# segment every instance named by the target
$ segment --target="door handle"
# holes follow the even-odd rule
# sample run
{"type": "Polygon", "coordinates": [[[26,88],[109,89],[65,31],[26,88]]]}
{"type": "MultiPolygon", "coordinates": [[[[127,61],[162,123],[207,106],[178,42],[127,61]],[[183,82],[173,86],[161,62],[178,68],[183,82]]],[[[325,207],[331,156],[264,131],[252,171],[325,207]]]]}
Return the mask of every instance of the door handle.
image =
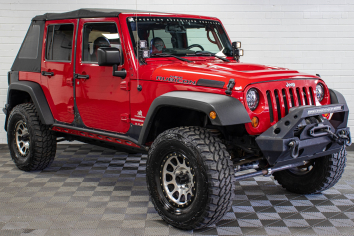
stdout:
{"type": "Polygon", "coordinates": [[[54,76],[54,72],[51,72],[43,71],[40,73],[44,76],[54,76]]]}
{"type": "Polygon", "coordinates": [[[78,79],[89,79],[89,75],[87,75],[75,74],[75,78],[78,79]]]}

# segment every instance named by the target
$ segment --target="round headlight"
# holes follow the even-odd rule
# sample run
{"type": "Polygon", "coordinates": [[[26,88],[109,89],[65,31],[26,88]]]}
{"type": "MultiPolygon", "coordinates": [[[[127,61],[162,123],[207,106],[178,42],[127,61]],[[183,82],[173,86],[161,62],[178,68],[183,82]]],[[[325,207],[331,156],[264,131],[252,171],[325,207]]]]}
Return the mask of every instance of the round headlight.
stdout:
{"type": "Polygon", "coordinates": [[[320,83],[319,82],[316,86],[316,95],[319,102],[321,102],[323,100],[324,96],[324,86],[320,83]]]}
{"type": "Polygon", "coordinates": [[[251,111],[253,111],[257,108],[259,101],[259,95],[256,89],[252,88],[253,89],[249,89],[246,96],[246,100],[249,108],[250,108],[251,111]]]}

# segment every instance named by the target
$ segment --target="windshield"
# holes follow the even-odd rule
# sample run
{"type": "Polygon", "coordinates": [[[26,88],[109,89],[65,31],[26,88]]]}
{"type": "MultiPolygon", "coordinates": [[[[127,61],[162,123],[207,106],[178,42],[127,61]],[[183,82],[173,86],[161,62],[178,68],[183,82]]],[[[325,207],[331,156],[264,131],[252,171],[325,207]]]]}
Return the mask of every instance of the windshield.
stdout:
{"type": "Polygon", "coordinates": [[[229,40],[221,24],[217,21],[197,19],[183,18],[157,17],[131,17],[127,19],[133,45],[136,49],[137,40],[146,40],[149,48],[151,57],[157,56],[162,53],[183,56],[196,56],[207,55],[207,53],[215,54],[218,56],[232,56],[232,48],[229,40]]]}

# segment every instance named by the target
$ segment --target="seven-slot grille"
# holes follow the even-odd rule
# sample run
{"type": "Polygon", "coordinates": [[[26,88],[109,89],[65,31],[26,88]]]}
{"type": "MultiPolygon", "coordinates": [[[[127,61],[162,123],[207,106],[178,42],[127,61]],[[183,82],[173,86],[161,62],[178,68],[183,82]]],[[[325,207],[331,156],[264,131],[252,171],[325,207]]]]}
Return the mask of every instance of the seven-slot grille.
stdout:
{"type": "Polygon", "coordinates": [[[266,93],[269,109],[270,118],[270,122],[278,122],[280,119],[288,114],[290,108],[295,106],[310,105],[315,105],[315,95],[314,88],[310,86],[311,87],[300,87],[277,89],[271,90],[267,90],[266,93]]]}

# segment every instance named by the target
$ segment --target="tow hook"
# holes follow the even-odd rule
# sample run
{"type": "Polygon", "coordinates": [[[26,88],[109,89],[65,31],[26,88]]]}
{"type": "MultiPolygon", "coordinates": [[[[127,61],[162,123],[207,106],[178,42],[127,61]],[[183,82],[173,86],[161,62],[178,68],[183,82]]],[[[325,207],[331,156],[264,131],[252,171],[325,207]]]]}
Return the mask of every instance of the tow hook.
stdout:
{"type": "Polygon", "coordinates": [[[288,146],[290,147],[290,156],[295,159],[296,158],[299,156],[299,141],[295,140],[294,140],[290,142],[289,142],[288,146]]]}
{"type": "Polygon", "coordinates": [[[330,131],[331,130],[326,130],[326,131],[330,137],[331,135],[332,140],[336,142],[341,145],[351,146],[350,145],[352,144],[350,132],[348,129],[348,131],[342,130],[337,133],[339,134],[336,134],[330,131]]]}

